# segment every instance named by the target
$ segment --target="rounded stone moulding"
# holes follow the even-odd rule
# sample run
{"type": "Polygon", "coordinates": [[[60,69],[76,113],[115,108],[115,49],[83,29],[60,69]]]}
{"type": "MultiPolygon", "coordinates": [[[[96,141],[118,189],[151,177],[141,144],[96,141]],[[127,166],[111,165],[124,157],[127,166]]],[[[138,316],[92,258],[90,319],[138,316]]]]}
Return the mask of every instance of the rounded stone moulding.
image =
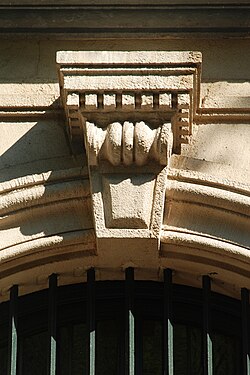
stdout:
{"type": "MultiPolygon", "coordinates": [[[[54,272],[58,273],[60,284],[83,282],[88,267],[96,267],[98,279],[122,279],[124,268],[131,265],[136,268],[136,278],[161,280],[163,268],[170,267],[174,270],[174,281],[190,285],[199,286],[201,274],[208,274],[213,277],[215,290],[238,297],[241,286],[250,288],[249,225],[250,199],[248,185],[232,182],[228,180],[207,178],[206,174],[170,169],[168,175],[164,216],[161,233],[161,245],[158,253],[151,252],[145,240],[145,246],[127,248],[120,247],[119,240],[113,243],[116,247],[110,248],[107,239],[107,247],[97,251],[92,214],[92,208],[87,170],[77,168],[74,170],[58,171],[52,175],[48,174],[28,176],[1,184],[0,203],[1,220],[0,263],[0,291],[2,300],[8,298],[8,290],[14,284],[19,284],[21,294],[46,288],[48,275],[54,272]]],[[[136,242],[137,238],[131,238],[131,243],[136,242]]]]}

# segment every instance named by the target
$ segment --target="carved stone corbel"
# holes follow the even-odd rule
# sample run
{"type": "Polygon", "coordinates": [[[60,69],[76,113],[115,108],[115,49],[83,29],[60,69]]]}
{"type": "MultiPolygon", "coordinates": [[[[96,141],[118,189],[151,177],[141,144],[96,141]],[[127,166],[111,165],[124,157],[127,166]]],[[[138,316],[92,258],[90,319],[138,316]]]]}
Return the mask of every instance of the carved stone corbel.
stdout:
{"type": "Polygon", "coordinates": [[[73,142],[84,140],[88,160],[97,244],[97,250],[106,252],[108,247],[115,251],[118,246],[129,253],[140,246],[145,246],[148,250],[157,252],[163,214],[167,165],[172,152],[181,152],[181,143],[187,143],[192,133],[193,117],[199,103],[201,54],[197,52],[95,52],[58,52],[57,59],[62,100],[68,121],[69,131],[73,142]]]}

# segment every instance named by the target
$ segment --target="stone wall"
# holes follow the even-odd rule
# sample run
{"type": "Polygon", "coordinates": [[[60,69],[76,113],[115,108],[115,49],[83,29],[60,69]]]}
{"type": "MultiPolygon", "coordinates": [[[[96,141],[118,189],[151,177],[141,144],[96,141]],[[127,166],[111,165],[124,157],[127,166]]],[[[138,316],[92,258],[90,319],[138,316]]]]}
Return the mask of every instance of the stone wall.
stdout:
{"type": "Polygon", "coordinates": [[[21,294],[46,287],[48,274],[58,271],[61,284],[82,281],[89,266],[96,266],[99,279],[116,279],[121,277],[121,270],[130,265],[136,268],[137,277],[156,280],[162,277],[162,268],[171,266],[175,271],[175,281],[197,286],[202,274],[210,274],[214,279],[215,290],[238,297],[240,287],[250,287],[249,274],[250,227],[249,223],[250,193],[249,187],[250,91],[249,70],[250,56],[248,39],[141,39],[73,40],[34,38],[27,40],[9,38],[0,40],[0,115],[1,119],[0,128],[0,214],[0,292],[4,300],[10,287],[16,283],[21,284],[21,294]],[[181,153],[171,155],[166,184],[165,208],[161,234],[161,245],[158,251],[151,252],[146,243],[139,246],[136,238],[131,238],[131,250],[120,243],[106,243],[106,251],[101,254],[96,245],[87,159],[84,147],[72,151],[63,107],[61,101],[56,66],[56,52],[61,50],[86,51],[118,50],[173,51],[200,51],[202,55],[202,76],[200,105],[194,117],[193,132],[190,143],[182,146],[181,153]]]}

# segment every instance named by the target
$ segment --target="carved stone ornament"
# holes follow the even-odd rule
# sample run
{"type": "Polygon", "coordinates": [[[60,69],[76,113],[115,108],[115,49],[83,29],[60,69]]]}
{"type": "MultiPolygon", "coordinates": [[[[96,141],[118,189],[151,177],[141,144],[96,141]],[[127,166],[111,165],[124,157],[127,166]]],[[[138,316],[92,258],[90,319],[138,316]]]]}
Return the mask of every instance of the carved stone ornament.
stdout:
{"type": "Polygon", "coordinates": [[[197,52],[124,52],[100,51],[82,52],[58,52],[57,60],[62,100],[68,121],[70,135],[73,143],[84,140],[88,160],[95,227],[97,239],[97,250],[104,251],[108,247],[116,248],[121,247],[125,250],[133,251],[134,247],[143,246],[150,251],[158,251],[164,205],[167,165],[172,152],[181,152],[181,143],[187,143],[192,133],[192,120],[199,103],[200,87],[201,53],[197,52]]]}

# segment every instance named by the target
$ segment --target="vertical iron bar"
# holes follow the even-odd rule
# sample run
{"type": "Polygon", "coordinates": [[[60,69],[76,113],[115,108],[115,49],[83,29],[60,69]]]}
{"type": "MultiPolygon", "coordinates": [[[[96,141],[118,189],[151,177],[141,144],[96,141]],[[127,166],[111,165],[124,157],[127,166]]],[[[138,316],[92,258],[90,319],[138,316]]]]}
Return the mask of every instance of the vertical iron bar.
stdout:
{"type": "Polygon", "coordinates": [[[135,351],[136,355],[135,366],[135,374],[140,375],[144,374],[143,373],[143,330],[143,326],[144,320],[139,318],[137,323],[135,326],[135,351]]]}
{"type": "Polygon", "coordinates": [[[242,323],[242,351],[243,359],[242,357],[243,363],[243,375],[250,375],[250,359],[249,354],[250,356],[249,349],[250,349],[249,344],[249,292],[246,288],[242,288],[241,291],[241,301],[242,323]]]}
{"type": "Polygon", "coordinates": [[[192,346],[191,344],[192,340],[191,334],[192,335],[191,327],[189,326],[186,327],[187,343],[187,373],[188,375],[192,375],[192,354],[191,350],[192,346]]]}
{"type": "Polygon", "coordinates": [[[87,372],[88,375],[95,375],[95,367],[96,345],[96,329],[95,306],[95,268],[90,268],[87,272],[87,316],[88,338],[88,349],[87,372]]]}
{"type": "Polygon", "coordinates": [[[173,344],[173,334],[172,311],[172,269],[164,269],[164,294],[163,299],[164,297],[163,306],[164,310],[163,315],[163,375],[174,375],[173,344]]]}
{"type": "Polygon", "coordinates": [[[18,291],[18,287],[19,286],[15,285],[11,288],[10,293],[10,321],[9,342],[8,364],[8,374],[11,375],[16,375],[17,373],[17,342],[18,338],[17,327],[17,317],[18,291]]]}
{"type": "Polygon", "coordinates": [[[73,336],[74,332],[73,328],[73,324],[71,323],[68,330],[68,338],[69,342],[68,343],[69,347],[68,360],[68,367],[69,375],[73,374],[72,373],[72,361],[73,345],[73,336]]]}
{"type": "Polygon", "coordinates": [[[52,274],[49,278],[49,305],[48,314],[49,312],[48,321],[49,344],[48,363],[48,369],[47,371],[48,375],[55,375],[56,373],[56,363],[57,357],[56,359],[57,345],[57,335],[56,337],[57,331],[57,276],[56,274],[52,274]]]}
{"type": "Polygon", "coordinates": [[[134,268],[130,267],[126,269],[125,274],[126,280],[125,278],[126,292],[125,290],[126,296],[126,331],[125,336],[126,340],[125,347],[125,361],[126,365],[125,374],[128,375],[135,375],[135,329],[134,306],[134,268]]]}
{"type": "Polygon", "coordinates": [[[210,277],[205,275],[202,279],[203,293],[203,375],[213,375],[213,356],[212,351],[211,326],[211,281],[210,277]]]}

